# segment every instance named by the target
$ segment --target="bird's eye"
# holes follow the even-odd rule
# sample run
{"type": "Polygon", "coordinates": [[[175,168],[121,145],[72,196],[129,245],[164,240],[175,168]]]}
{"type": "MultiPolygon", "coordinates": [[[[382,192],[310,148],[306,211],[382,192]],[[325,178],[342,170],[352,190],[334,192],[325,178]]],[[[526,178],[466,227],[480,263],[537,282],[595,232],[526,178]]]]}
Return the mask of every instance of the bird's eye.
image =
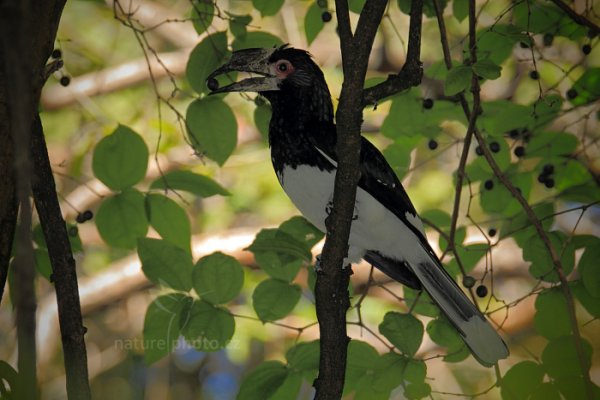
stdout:
{"type": "Polygon", "coordinates": [[[281,77],[279,78],[284,78],[294,72],[294,67],[289,60],[280,60],[275,64],[275,68],[276,74],[281,77]]]}
{"type": "Polygon", "coordinates": [[[286,72],[288,69],[288,65],[285,63],[280,63],[277,67],[277,69],[281,72],[286,72]]]}

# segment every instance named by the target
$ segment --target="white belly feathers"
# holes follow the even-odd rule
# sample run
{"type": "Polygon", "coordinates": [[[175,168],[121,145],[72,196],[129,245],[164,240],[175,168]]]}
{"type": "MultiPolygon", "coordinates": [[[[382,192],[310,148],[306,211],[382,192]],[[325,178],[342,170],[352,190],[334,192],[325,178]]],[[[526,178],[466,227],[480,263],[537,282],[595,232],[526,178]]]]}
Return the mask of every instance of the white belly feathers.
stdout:
{"type": "MultiPolygon", "coordinates": [[[[355,218],[352,223],[349,245],[348,262],[358,262],[367,250],[375,250],[386,256],[410,262],[417,261],[423,257],[421,247],[418,243],[419,238],[395,215],[368,193],[359,187],[357,191],[355,207],[355,218]]],[[[305,217],[319,229],[325,232],[325,221],[328,206],[332,200],[335,175],[335,170],[330,172],[323,171],[315,167],[301,165],[296,168],[286,166],[278,176],[280,183],[288,196],[305,217]]],[[[422,225],[420,219],[411,215],[407,215],[409,222],[422,231],[422,225]]]]}

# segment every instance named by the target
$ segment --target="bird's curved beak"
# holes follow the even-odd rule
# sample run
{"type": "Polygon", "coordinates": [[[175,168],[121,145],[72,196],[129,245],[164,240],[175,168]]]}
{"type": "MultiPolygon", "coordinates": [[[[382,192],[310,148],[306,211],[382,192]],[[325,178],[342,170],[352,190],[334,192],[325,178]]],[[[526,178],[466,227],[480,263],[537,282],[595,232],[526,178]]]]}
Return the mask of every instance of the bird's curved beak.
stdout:
{"type": "Polygon", "coordinates": [[[269,63],[269,58],[276,49],[250,48],[233,52],[230,61],[211,73],[207,78],[206,83],[212,94],[228,92],[261,92],[279,90],[279,80],[271,71],[269,63]],[[253,73],[261,75],[257,77],[251,77],[220,88],[219,89],[216,77],[233,71],[253,73]]]}

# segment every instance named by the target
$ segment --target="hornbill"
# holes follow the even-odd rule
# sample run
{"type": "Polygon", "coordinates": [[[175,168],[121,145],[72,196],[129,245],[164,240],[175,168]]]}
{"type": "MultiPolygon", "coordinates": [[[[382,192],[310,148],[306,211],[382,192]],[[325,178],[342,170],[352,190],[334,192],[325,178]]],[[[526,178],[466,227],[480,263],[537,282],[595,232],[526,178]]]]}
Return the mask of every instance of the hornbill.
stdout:
{"type": "MultiPolygon", "coordinates": [[[[307,219],[322,231],[326,232],[325,221],[331,208],[337,163],[336,142],[336,130],[330,93],[322,72],[306,51],[285,46],[269,49],[257,48],[245,49],[233,52],[230,61],[210,74],[206,82],[212,94],[230,92],[257,92],[271,102],[272,112],[269,128],[269,141],[273,166],[281,186],[292,201],[307,219]],[[234,71],[251,73],[250,77],[219,88],[216,77],[234,71]]],[[[484,366],[491,366],[508,355],[507,345],[446,271],[427,241],[421,220],[399,180],[379,150],[363,137],[360,154],[360,174],[346,262],[355,262],[364,259],[395,280],[411,288],[426,291],[457,330],[477,360],[484,366]]]]}

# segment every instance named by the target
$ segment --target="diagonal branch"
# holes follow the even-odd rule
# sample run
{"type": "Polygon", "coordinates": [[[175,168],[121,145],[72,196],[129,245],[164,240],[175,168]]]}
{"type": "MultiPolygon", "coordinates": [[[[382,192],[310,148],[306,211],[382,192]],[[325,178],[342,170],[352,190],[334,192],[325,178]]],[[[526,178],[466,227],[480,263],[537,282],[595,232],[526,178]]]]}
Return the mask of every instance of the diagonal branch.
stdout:
{"type": "Polygon", "coordinates": [[[389,75],[386,81],[372,87],[365,89],[363,93],[362,103],[363,107],[376,104],[380,100],[420,84],[423,74],[422,65],[420,59],[422,15],[423,0],[413,0],[411,6],[409,32],[409,40],[406,61],[398,75],[389,75]]]}
{"type": "Polygon", "coordinates": [[[591,33],[594,35],[600,34],[600,27],[590,20],[582,15],[577,13],[568,5],[561,0],[551,0],[554,4],[568,15],[573,21],[582,26],[589,28],[591,33]]]}

